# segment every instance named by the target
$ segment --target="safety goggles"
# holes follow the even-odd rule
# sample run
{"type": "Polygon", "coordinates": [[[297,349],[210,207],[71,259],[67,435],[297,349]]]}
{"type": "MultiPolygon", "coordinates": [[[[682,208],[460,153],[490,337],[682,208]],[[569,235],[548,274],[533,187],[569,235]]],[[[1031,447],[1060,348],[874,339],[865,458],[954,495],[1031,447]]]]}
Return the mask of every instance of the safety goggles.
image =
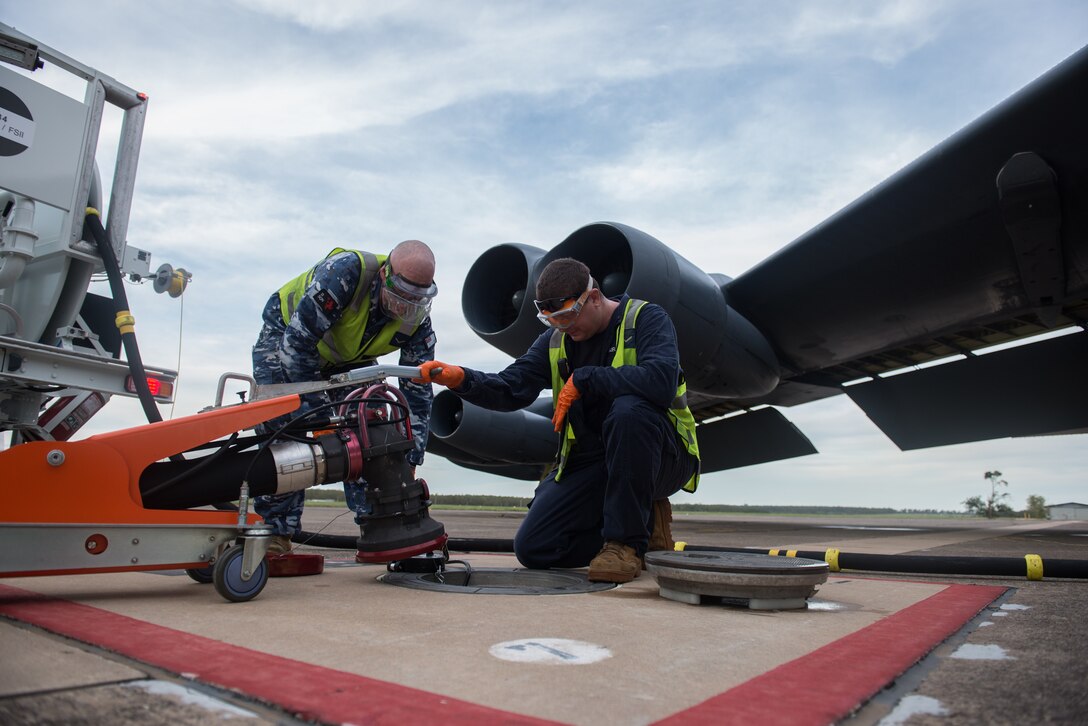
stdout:
{"type": "Polygon", "coordinates": [[[561,330],[568,328],[576,319],[593,288],[593,281],[591,276],[588,281],[586,290],[577,298],[570,297],[562,298],[550,298],[542,300],[533,300],[538,311],[537,318],[547,326],[561,330]]]}
{"type": "Polygon", "coordinates": [[[425,286],[412,282],[394,271],[391,261],[386,261],[385,288],[394,292],[399,296],[408,300],[418,302],[434,298],[437,294],[437,285],[433,282],[425,286]]]}
{"type": "Polygon", "coordinates": [[[386,313],[392,317],[417,326],[429,313],[433,299],[437,294],[437,286],[433,282],[426,286],[419,285],[394,272],[391,262],[387,262],[385,278],[381,291],[381,304],[386,313]]]}

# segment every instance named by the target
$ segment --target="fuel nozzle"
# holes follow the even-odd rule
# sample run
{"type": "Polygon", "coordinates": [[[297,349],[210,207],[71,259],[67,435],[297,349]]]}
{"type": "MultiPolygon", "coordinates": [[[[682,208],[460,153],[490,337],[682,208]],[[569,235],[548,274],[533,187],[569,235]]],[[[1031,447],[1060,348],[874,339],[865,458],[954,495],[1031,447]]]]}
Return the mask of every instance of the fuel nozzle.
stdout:
{"type": "Polygon", "coordinates": [[[371,510],[360,526],[360,536],[357,542],[356,561],[362,563],[387,563],[406,559],[442,548],[448,538],[441,523],[429,517],[430,495],[425,479],[412,479],[410,466],[401,452],[411,447],[411,442],[398,437],[393,426],[371,427],[371,446],[362,453],[365,459],[365,497],[371,510]]]}

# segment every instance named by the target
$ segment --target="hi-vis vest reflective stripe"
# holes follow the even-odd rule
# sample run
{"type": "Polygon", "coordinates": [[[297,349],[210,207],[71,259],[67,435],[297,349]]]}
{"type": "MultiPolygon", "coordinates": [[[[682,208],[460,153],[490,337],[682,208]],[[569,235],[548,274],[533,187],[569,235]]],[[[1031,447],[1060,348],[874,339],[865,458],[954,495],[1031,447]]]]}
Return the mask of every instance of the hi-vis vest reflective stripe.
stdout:
{"type": "MultiPolygon", "coordinates": [[[[634,344],[636,319],[646,301],[630,299],[624,311],[623,324],[617,328],[617,339],[616,350],[611,365],[617,368],[626,365],[637,365],[637,353],[634,344]]],[[[686,394],[686,382],[681,374],[675,396],[668,411],[668,415],[690,454],[699,459],[695,421],[687,405],[686,394]]],[[[549,345],[549,357],[553,390],[553,407],[557,401],[559,394],[569,375],[565,345],[566,334],[559,330],[553,330],[549,345]]],[[[560,446],[556,480],[558,481],[566,464],[572,446],[576,437],[569,422],[564,425],[560,446]]],[[[684,491],[695,492],[699,482],[699,466],[683,487],[684,491]]]]}
{"type": "MultiPolygon", "coordinates": [[[[316,347],[324,362],[324,367],[354,363],[371,362],[376,358],[399,349],[390,342],[398,332],[409,336],[414,333],[417,327],[394,319],[382,328],[377,335],[367,340],[362,339],[369,316],[371,301],[371,290],[380,266],[386,261],[387,256],[352,250],[359,258],[361,266],[361,277],[352,299],[341,318],[325,334],[316,347]]],[[[313,279],[316,266],[287,283],[279,291],[282,315],[285,323],[289,322],[298,302],[313,279]]],[[[348,250],[336,247],[326,256],[325,260],[348,250]]]]}

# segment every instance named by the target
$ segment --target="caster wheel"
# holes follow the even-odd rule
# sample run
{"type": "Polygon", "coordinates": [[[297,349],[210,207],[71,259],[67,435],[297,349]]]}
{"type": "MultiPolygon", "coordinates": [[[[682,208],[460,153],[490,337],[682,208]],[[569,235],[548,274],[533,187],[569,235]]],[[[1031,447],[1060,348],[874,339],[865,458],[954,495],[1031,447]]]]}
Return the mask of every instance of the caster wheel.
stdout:
{"type": "Polygon", "coordinates": [[[263,589],[267,582],[269,573],[267,563],[262,559],[248,581],[242,579],[243,546],[233,546],[226,549],[214,566],[213,579],[216,590],[222,597],[233,602],[244,602],[256,597],[263,589]]]}
{"type": "Polygon", "coordinates": [[[202,568],[186,569],[185,572],[191,579],[198,583],[205,584],[212,583],[214,579],[213,566],[210,565],[202,568]]]}

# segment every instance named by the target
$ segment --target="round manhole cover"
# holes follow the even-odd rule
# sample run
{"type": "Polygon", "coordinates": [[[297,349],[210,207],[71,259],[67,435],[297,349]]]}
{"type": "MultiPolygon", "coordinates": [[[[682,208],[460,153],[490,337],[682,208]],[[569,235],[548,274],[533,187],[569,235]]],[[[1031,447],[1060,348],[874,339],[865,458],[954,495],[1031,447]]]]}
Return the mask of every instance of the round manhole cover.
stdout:
{"type": "Polygon", "coordinates": [[[603,591],[617,587],[612,583],[589,582],[585,573],[567,571],[485,568],[427,573],[392,572],[381,575],[378,579],[384,583],[409,588],[436,591],[475,594],[536,595],[569,594],[603,591]]]}
{"type": "Polygon", "coordinates": [[[652,564],[666,567],[724,573],[766,574],[780,576],[798,575],[803,576],[817,572],[827,573],[830,569],[828,563],[818,560],[794,557],[775,556],[759,553],[744,553],[689,550],[687,551],[660,551],[647,553],[645,560],[648,567],[652,564]]]}
{"type": "Polygon", "coordinates": [[[691,604],[715,603],[746,606],[752,609],[796,609],[806,607],[806,599],[816,593],[817,585],[826,582],[830,568],[827,562],[803,558],[771,556],[766,554],[701,551],[651,552],[644,558],[648,571],[657,579],[662,597],[691,604]]]}

